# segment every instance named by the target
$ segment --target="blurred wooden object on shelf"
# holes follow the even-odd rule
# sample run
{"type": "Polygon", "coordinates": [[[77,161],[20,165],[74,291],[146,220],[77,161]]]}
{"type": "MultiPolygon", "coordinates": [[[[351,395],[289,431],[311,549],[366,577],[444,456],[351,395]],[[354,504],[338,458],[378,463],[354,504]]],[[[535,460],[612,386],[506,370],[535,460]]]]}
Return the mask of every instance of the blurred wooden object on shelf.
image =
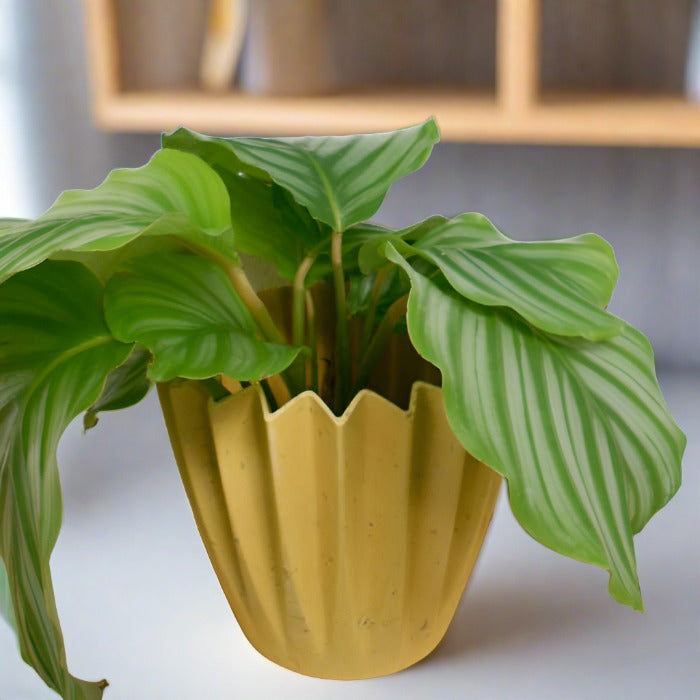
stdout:
{"type": "Polygon", "coordinates": [[[202,51],[199,75],[202,87],[209,90],[222,91],[232,87],[246,31],[249,8],[249,0],[210,0],[206,29],[202,51]]]}

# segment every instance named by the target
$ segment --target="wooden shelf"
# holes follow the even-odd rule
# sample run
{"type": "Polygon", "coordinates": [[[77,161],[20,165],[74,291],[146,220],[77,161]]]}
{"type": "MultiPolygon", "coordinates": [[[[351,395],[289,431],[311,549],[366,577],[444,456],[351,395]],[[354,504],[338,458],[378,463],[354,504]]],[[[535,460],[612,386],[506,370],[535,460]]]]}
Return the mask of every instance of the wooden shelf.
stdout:
{"type": "Polygon", "coordinates": [[[147,132],[167,131],[182,125],[204,132],[226,134],[309,134],[381,131],[416,123],[435,115],[444,140],[481,142],[646,146],[700,147],[700,104],[687,101],[682,96],[605,94],[540,94],[537,75],[539,0],[498,0],[497,85],[494,94],[471,94],[464,88],[446,89],[374,90],[316,97],[264,97],[235,92],[211,94],[200,91],[124,91],[119,88],[117,45],[112,0],[85,0],[93,84],[93,110],[97,124],[106,130],[147,132]]]}

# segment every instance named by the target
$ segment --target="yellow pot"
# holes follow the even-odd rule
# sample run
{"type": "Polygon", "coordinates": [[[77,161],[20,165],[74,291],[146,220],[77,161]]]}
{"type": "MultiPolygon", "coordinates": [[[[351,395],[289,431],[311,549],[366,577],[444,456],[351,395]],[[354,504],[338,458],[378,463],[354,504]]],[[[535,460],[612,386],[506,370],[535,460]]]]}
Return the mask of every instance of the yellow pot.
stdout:
{"type": "Polygon", "coordinates": [[[276,663],[303,674],[325,678],[354,679],[385,675],[412,665],[430,653],[444,636],[471,572],[487,528],[500,485],[500,477],[464,451],[447,424],[440,388],[420,381],[413,384],[407,411],[369,389],[359,393],[341,418],[334,415],[315,393],[305,391],[271,414],[260,386],[252,386],[216,403],[195,382],[180,381],[159,386],[159,394],[177,463],[204,543],[224,591],[243,632],[256,649],[276,663]]]}

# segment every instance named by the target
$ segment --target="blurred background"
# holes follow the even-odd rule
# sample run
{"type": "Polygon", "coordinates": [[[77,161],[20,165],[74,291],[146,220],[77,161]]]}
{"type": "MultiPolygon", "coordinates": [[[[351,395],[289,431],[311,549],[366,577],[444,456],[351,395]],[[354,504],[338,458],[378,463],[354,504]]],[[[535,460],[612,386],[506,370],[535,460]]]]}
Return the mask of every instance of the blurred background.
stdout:
{"type": "MultiPolygon", "coordinates": [[[[262,0],[249,12],[255,46],[244,45],[235,80],[243,101],[232,99],[197,82],[206,27],[207,1],[115,0],[82,3],[81,1],[1,0],[2,197],[4,215],[35,216],[48,207],[63,189],[96,186],[113,167],[141,165],[158,148],[160,132],[182,124],[199,130],[215,121],[218,132],[231,135],[256,133],[255,123],[264,123],[268,133],[338,131],[339,107],[332,100],[345,89],[351,103],[363,105],[358,83],[366,87],[375,61],[376,84],[369,88],[380,95],[396,95],[395,103],[369,104],[367,123],[355,125],[355,130],[371,130],[388,112],[399,127],[436,115],[444,133],[479,118],[481,101],[468,101],[454,108],[454,94],[481,95],[494,88],[495,1],[428,3],[434,8],[426,18],[414,7],[408,18],[412,32],[387,34],[387,11],[376,13],[382,32],[369,32],[369,49],[361,51],[363,37],[352,39],[331,22],[356,29],[361,22],[338,0],[294,2],[262,0]],[[300,7],[313,36],[325,29],[343,37],[344,53],[318,58],[322,47],[301,58],[289,7],[300,7]],[[94,49],[88,58],[88,43],[102,36],[94,22],[86,33],[85,8],[92,7],[92,14],[111,9],[117,56],[102,56],[94,49]],[[455,47],[438,50],[437,64],[449,76],[432,100],[430,91],[441,74],[434,66],[417,71],[430,48],[425,39],[415,48],[412,36],[422,36],[418,25],[420,19],[434,45],[445,24],[455,47]],[[291,50],[264,50],[272,40],[296,42],[295,64],[289,65],[291,50]],[[309,74],[308,89],[316,101],[300,117],[297,106],[305,99],[302,72],[309,74]],[[318,84],[313,66],[333,64],[335,75],[318,84]],[[109,71],[102,71],[94,63],[112,63],[121,85],[110,86],[109,71]],[[183,25],[195,28],[195,48],[187,48],[183,25]],[[469,51],[460,46],[474,35],[489,30],[469,51]],[[146,121],[151,133],[120,133],[146,121]],[[187,91],[183,97],[159,100],[164,90],[187,91]],[[480,31],[454,31],[458,18],[480,31]],[[324,5],[338,5],[330,20],[321,10],[324,5]],[[465,64],[465,85],[457,84],[458,68],[465,64]],[[293,91],[297,96],[280,103],[279,92],[293,91]],[[96,128],[93,109],[110,130],[96,128]],[[280,76],[286,65],[292,76],[288,85],[280,76]],[[102,75],[92,92],[88,76],[102,75]],[[118,97],[142,96],[142,105],[118,97]],[[358,56],[357,67],[348,69],[349,56],[358,56]],[[279,8],[284,25],[273,21],[279,8]]],[[[541,23],[541,71],[543,94],[566,87],[585,110],[569,109],[529,139],[518,134],[518,121],[527,125],[528,117],[514,118],[515,127],[501,127],[501,109],[484,113],[496,133],[485,133],[481,123],[465,141],[440,143],[426,168],[394,186],[377,219],[399,227],[435,213],[450,214],[480,210],[516,240],[568,236],[593,230],[613,243],[622,271],[612,310],[639,327],[650,337],[662,364],[700,367],[700,108],[687,97],[693,4],[689,0],[586,0],[585,2],[546,3],[541,23]],[[636,111],[626,112],[627,134],[614,122],[606,135],[605,115],[620,120],[617,112],[585,111],[601,95],[642,95],[648,99],[636,111]],[[679,130],[692,147],[613,145],[652,120],[650,140],[657,143],[677,139],[679,130]],[[568,114],[577,132],[570,137],[557,135],[568,114]],[[669,99],[668,109],[661,111],[656,106],[669,99]]],[[[231,79],[231,62],[224,62],[223,80],[231,79]]],[[[366,16],[372,3],[359,3],[366,16]]]]}
{"type": "MultiPolygon", "coordinates": [[[[159,132],[181,125],[229,135],[369,131],[415,123],[435,114],[445,137],[424,169],[393,186],[376,219],[400,227],[431,215],[481,211],[510,237],[526,240],[598,232],[614,246],[622,274],[610,309],[642,330],[653,341],[663,389],[684,430],[697,433],[700,399],[700,79],[700,14],[693,0],[503,0],[379,2],[328,0],[213,2],[202,0],[0,0],[0,216],[35,217],[66,188],[93,188],[115,167],[142,165],[159,146],[159,132]]],[[[539,552],[500,507],[491,537],[497,544],[483,568],[506,594],[505,607],[484,591],[482,613],[461,613],[462,636],[450,636],[432,671],[417,671],[400,691],[380,680],[363,686],[311,685],[254,657],[245,676],[253,684],[266,675],[266,697],[391,697],[437,689],[430,697],[453,697],[468,690],[476,697],[621,697],[632,674],[644,678],[635,697],[689,697],[700,691],[699,558],[688,524],[697,526],[697,449],[692,434],[688,457],[695,466],[669,515],[672,544],[659,533],[645,540],[652,562],[639,560],[658,607],[643,624],[606,604],[603,575],[582,573],[575,562],[558,562],[532,569],[539,552]],[[543,605],[510,590],[504,562],[515,559],[521,579],[541,584],[564,628],[578,630],[589,615],[612,622],[615,645],[637,634],[648,640],[624,658],[625,673],[609,670],[612,687],[590,679],[576,663],[605,664],[606,651],[592,635],[561,661],[577,684],[567,695],[551,659],[561,640],[543,605]],[[537,665],[537,657],[522,656],[533,643],[551,655],[545,673],[515,695],[505,679],[495,688],[460,685],[446,669],[465,664],[459,652],[477,642],[463,630],[490,621],[521,659],[508,664],[537,665]],[[568,585],[569,594],[549,583],[552,566],[568,585]],[[666,671],[642,673],[658,651],[666,671]],[[435,667],[453,684],[432,686],[435,667]],[[541,641],[525,643],[529,621],[541,641]],[[580,617],[570,611],[572,595],[578,602],[580,617]]],[[[155,672],[126,659],[129,645],[142,664],[146,655],[183,660],[166,695],[155,679],[149,695],[115,690],[112,697],[254,697],[223,692],[230,654],[252,654],[229,629],[232,620],[211,573],[191,574],[192,561],[206,564],[172,462],[153,396],[130,417],[105,417],[102,436],[81,438],[77,429],[68,435],[63,450],[71,464],[63,474],[67,519],[55,556],[59,608],[68,618],[66,635],[80,672],[92,676],[120,657],[114,672],[142,680],[155,672]],[[109,593],[117,615],[129,615],[119,595],[130,593],[143,605],[142,618],[104,642],[99,663],[91,659],[81,607],[96,586],[109,593]],[[199,597],[195,604],[173,588],[165,597],[200,650],[166,641],[175,625],[153,592],[160,567],[172,567],[199,597]],[[155,530],[172,558],[148,548],[127,523],[140,520],[155,530]],[[211,673],[210,695],[187,694],[187,665],[211,673]],[[158,637],[137,629],[145,616],[159,613],[170,621],[158,637]],[[88,552],[95,569],[76,582],[72,559],[88,552]],[[160,515],[154,515],[145,492],[128,481],[134,471],[144,489],[159,493],[160,515]],[[105,538],[121,558],[114,571],[107,568],[105,538]],[[209,616],[205,632],[191,610],[199,605],[209,616]],[[126,426],[136,431],[133,440],[123,443],[115,435],[126,426]],[[130,533],[120,542],[110,527],[130,533]]],[[[0,698],[49,697],[16,659],[10,636],[0,637],[0,698]]],[[[491,659],[496,673],[505,660],[491,659]]]]}

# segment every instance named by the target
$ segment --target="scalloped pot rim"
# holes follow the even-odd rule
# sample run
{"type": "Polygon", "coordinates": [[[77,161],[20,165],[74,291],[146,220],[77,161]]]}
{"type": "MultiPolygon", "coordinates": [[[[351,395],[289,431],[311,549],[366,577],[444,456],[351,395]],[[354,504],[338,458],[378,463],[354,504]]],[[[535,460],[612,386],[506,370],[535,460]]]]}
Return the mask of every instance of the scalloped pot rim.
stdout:
{"type": "Polygon", "coordinates": [[[442,388],[428,382],[419,380],[412,383],[408,409],[404,409],[380,394],[370,389],[363,389],[357,393],[341,416],[337,416],[315,391],[307,390],[290,399],[275,411],[271,411],[261,385],[256,383],[218,401],[210,398],[210,404],[221,406],[233,400],[247,392],[257,392],[260,398],[264,419],[268,423],[273,423],[278,420],[282,420],[285,413],[292,409],[298,403],[310,401],[318,405],[325,414],[338,426],[342,426],[346,424],[361,403],[368,401],[377,401],[389,405],[398,415],[409,417],[414,413],[418,395],[422,391],[435,392],[441,392],[442,388]]]}

